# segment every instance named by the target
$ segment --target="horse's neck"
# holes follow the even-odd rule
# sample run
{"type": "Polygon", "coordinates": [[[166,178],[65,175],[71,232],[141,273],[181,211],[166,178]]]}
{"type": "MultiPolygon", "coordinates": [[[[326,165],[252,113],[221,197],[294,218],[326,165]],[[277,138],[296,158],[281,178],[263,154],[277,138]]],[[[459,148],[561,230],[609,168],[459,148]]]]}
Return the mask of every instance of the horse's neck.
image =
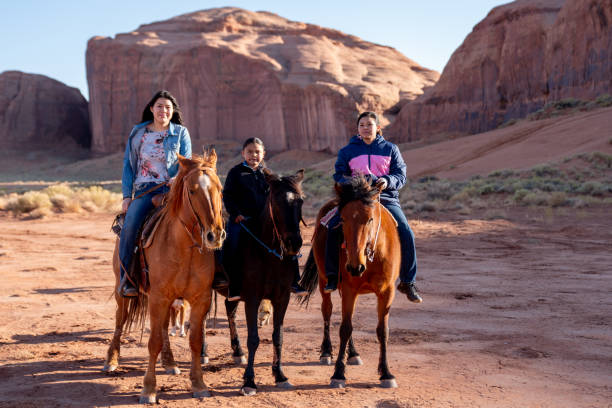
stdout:
{"type": "Polygon", "coordinates": [[[274,224],[272,219],[271,208],[270,195],[269,193],[265,204],[263,209],[259,217],[259,222],[260,232],[263,239],[274,239],[274,224]]]}

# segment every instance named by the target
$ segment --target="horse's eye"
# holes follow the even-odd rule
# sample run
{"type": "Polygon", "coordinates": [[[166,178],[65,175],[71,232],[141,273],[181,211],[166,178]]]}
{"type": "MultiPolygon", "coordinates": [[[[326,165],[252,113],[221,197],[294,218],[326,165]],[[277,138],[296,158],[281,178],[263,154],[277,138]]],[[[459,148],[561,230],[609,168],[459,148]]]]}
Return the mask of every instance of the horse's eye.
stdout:
{"type": "Polygon", "coordinates": [[[367,224],[371,224],[373,222],[373,218],[370,218],[367,222],[367,224]]]}
{"type": "Polygon", "coordinates": [[[196,193],[195,192],[195,190],[193,189],[189,189],[189,193],[192,194],[196,193]]]}

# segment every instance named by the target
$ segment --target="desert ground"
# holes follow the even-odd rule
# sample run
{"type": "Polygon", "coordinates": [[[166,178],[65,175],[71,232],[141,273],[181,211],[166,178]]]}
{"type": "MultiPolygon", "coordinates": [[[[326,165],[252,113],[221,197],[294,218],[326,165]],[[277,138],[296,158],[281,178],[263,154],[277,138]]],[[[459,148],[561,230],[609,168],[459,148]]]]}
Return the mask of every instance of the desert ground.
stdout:
{"type": "MultiPolygon", "coordinates": [[[[400,386],[395,389],[380,389],[376,370],[378,355],[374,296],[361,296],[354,321],[354,336],[365,365],[347,367],[347,389],[330,389],[328,383],[334,367],[318,364],[318,349],[323,334],[318,295],[306,309],[292,303],[286,317],[284,351],[285,373],[296,387],[292,390],[276,390],[270,368],[272,353],[270,325],[260,329],[261,342],[256,359],[258,394],[253,397],[239,396],[243,367],[233,365],[221,300],[217,317],[207,320],[211,360],[205,367],[205,379],[213,396],[204,400],[193,400],[190,393],[188,340],[178,337],[170,339],[182,373],[173,377],[158,369],[159,405],[183,407],[195,405],[313,407],[339,406],[392,407],[611,407],[612,401],[612,255],[612,219],[607,208],[574,211],[562,210],[550,212],[534,209],[511,210],[505,219],[487,220],[476,214],[448,219],[439,214],[409,219],[417,238],[419,262],[418,284],[425,301],[417,306],[398,293],[391,308],[389,353],[390,367],[400,386]]],[[[60,214],[38,220],[20,220],[5,214],[0,217],[0,310],[3,318],[0,334],[0,407],[130,406],[137,403],[145,368],[147,332],[133,331],[126,335],[122,346],[121,367],[112,375],[101,372],[114,324],[113,280],[110,263],[115,237],[109,229],[113,214],[60,214]]],[[[339,297],[334,294],[333,344],[338,349],[339,297]]],[[[244,345],[246,330],[242,308],[239,313],[239,331],[244,345]]],[[[307,243],[312,228],[305,231],[307,243]]]]}

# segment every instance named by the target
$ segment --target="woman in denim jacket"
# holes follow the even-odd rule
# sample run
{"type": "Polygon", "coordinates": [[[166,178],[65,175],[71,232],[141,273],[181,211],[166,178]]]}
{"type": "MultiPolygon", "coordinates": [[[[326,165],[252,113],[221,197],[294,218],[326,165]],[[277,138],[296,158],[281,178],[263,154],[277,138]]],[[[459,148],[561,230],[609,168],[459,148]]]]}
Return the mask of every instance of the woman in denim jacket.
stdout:
{"type": "Polygon", "coordinates": [[[169,190],[167,183],[178,172],[178,154],[191,159],[191,142],[188,130],[184,127],[181,112],[176,100],[168,91],[162,90],[155,94],[144,109],[141,122],[135,126],[130,133],[126,146],[123,164],[122,187],[123,196],[122,211],[126,214],[120,237],[119,250],[121,281],[118,290],[121,296],[138,296],[138,291],[127,278],[126,272],[129,268],[134,252],[138,232],[147,214],[153,207],[152,198],[155,194],[164,193],[169,190]]]}
{"type": "MultiPolygon", "coordinates": [[[[362,112],[357,119],[358,135],[352,137],[347,146],[340,149],[335,166],[334,180],[339,183],[358,175],[364,176],[377,186],[383,186],[380,196],[380,201],[391,213],[398,224],[398,229],[401,245],[401,259],[399,291],[407,295],[408,299],[416,303],[423,302],[414,284],[417,267],[416,253],[414,241],[414,235],[402,211],[399,200],[399,191],[406,182],[406,166],[397,146],[383,138],[378,117],[375,112],[362,112]]],[[[338,281],[340,228],[339,227],[340,217],[337,212],[327,223],[328,231],[325,260],[325,270],[328,283],[324,291],[330,293],[337,288],[338,281]]]]}

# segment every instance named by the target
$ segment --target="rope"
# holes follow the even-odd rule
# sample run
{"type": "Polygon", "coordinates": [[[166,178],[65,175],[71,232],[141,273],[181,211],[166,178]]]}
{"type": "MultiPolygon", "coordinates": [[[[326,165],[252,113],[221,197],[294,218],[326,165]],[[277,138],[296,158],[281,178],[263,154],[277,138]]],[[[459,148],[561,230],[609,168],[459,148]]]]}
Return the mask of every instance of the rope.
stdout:
{"type": "MultiPolygon", "coordinates": [[[[256,236],[241,222],[238,224],[254,239],[263,247],[267,250],[267,252],[275,256],[280,260],[282,261],[283,259],[283,255],[278,253],[275,249],[272,249],[269,247],[256,236]]],[[[299,254],[293,256],[292,260],[296,260],[303,255],[299,254]]]]}

